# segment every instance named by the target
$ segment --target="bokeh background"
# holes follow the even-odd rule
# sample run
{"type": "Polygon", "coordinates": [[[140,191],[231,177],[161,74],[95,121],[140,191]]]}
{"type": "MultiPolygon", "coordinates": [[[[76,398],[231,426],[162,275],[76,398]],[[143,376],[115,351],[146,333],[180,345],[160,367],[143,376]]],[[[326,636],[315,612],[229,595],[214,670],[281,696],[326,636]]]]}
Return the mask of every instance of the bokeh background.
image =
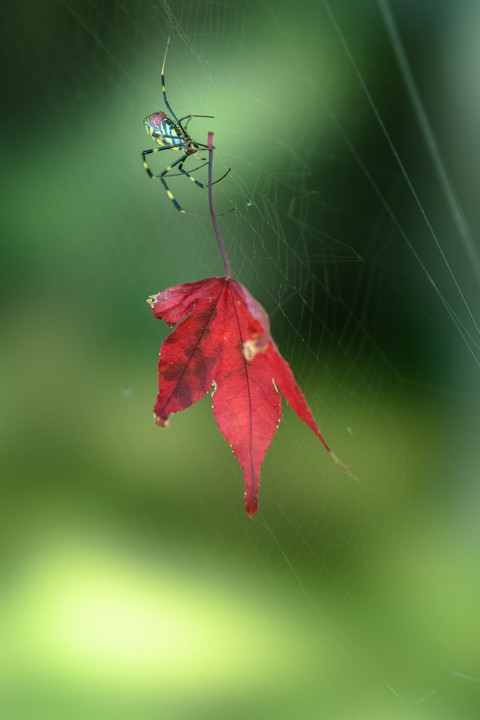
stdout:
{"type": "MultiPolygon", "coordinates": [[[[2,311],[1,388],[2,460],[0,616],[0,710],[9,719],[185,720],[194,718],[473,719],[480,714],[479,549],[479,241],[480,11],[475,0],[451,3],[401,0],[313,2],[199,0],[115,2],[24,0],[2,8],[2,311]],[[251,521],[244,515],[241,472],[215,425],[209,397],[173,419],[168,432],[152,425],[158,350],[167,330],[152,317],[144,299],[169,286],[223,272],[209,218],[177,214],[160,186],[146,177],[139,154],[151,144],[143,130],[143,117],[161,108],[160,70],[168,34],[167,93],[177,115],[211,114],[215,120],[193,120],[189,129],[199,142],[215,130],[215,173],[232,172],[214,191],[217,210],[236,210],[219,220],[234,273],[269,311],[274,336],[292,366],[327,440],[361,480],[357,484],[340,471],[288,407],[263,467],[259,514],[251,521]]],[[[206,194],[181,178],[172,178],[171,187],[185,210],[206,214],[206,194]]],[[[172,160],[158,153],[159,170],[172,160]]]]}

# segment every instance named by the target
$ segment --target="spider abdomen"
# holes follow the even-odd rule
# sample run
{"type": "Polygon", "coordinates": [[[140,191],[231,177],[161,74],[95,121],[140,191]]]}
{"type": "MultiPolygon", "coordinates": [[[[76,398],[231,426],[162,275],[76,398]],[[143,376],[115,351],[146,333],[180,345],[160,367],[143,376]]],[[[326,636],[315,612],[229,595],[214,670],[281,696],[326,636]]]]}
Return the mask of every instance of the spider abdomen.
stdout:
{"type": "Polygon", "coordinates": [[[157,112],[145,118],[144,123],[146,131],[161,147],[169,147],[173,149],[184,147],[185,142],[185,137],[180,127],[172,120],[162,112],[157,112]]]}

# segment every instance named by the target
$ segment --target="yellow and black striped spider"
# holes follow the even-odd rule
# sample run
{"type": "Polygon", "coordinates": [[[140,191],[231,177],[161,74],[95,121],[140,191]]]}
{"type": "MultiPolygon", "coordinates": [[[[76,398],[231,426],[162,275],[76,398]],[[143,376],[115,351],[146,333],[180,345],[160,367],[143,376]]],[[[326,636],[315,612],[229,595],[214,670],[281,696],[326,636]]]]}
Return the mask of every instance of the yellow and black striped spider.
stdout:
{"type": "MultiPolygon", "coordinates": [[[[145,118],[144,123],[146,131],[160,147],[144,150],[141,155],[146,172],[150,178],[160,179],[170,199],[177,210],[181,213],[186,213],[175,199],[166,182],[165,177],[174,167],[198,186],[203,189],[209,186],[200,182],[189,173],[183,169],[184,162],[190,156],[196,153],[200,149],[208,149],[207,145],[193,141],[186,130],[191,118],[198,117],[210,118],[214,116],[191,114],[178,119],[171,107],[167,99],[165,87],[165,77],[164,73],[166,60],[170,39],[168,37],[161,73],[162,91],[164,103],[170,114],[171,118],[161,111],[156,112],[145,118]],[[164,150],[171,150],[183,152],[182,156],[158,175],[152,173],[146,159],[146,155],[164,150]]],[[[216,183],[223,179],[230,172],[230,168],[224,175],[212,184],[216,183]]],[[[209,162],[205,162],[199,169],[209,162]]]]}

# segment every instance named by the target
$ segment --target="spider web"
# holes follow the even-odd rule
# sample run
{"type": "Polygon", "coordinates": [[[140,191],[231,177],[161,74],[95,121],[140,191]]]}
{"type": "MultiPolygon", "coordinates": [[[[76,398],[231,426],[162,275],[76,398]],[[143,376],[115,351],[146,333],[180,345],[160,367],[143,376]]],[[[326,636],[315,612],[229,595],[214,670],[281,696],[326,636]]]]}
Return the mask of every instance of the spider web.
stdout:
{"type": "MultiPolygon", "coordinates": [[[[478,37],[480,15],[476,3],[332,2],[141,0],[132,3],[61,0],[12,6],[5,14],[5,86],[11,112],[4,115],[4,220],[11,271],[4,271],[4,474],[7,478],[2,523],[9,560],[0,601],[2,704],[8,717],[131,718],[474,718],[480,709],[478,539],[479,276],[478,37]],[[251,522],[243,512],[241,472],[216,428],[209,397],[173,419],[170,431],[160,432],[149,419],[156,393],[156,356],[167,330],[153,320],[144,299],[169,286],[222,273],[222,262],[208,215],[207,194],[182,177],[169,176],[169,187],[188,215],[177,214],[160,183],[147,179],[139,154],[152,145],[142,128],[143,117],[162,109],[160,71],[168,35],[167,97],[178,118],[191,113],[216,117],[192,119],[188,132],[201,143],[215,131],[215,177],[232,172],[213,189],[217,212],[234,211],[219,220],[233,273],[268,310],[275,340],[290,363],[328,443],[361,481],[356,484],[336,467],[310,431],[287,408],[263,468],[259,512],[251,522]]],[[[206,183],[206,168],[190,157],[184,168],[206,183]]],[[[177,157],[164,151],[151,160],[158,173],[177,157]]]]}

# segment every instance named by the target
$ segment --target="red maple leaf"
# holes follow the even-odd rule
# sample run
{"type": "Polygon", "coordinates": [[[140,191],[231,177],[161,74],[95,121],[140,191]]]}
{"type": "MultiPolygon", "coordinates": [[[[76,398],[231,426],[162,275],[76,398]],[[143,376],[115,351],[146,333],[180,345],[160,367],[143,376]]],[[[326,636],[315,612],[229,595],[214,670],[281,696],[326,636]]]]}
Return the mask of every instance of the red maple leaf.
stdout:
{"type": "Polygon", "coordinates": [[[169,415],[189,407],[214,387],[212,403],[215,417],[221,433],[233,449],[244,474],[246,512],[251,518],[258,509],[258,490],[261,466],[281,418],[281,393],[291,407],[316,435],[337,463],[341,464],[324,439],[287,362],[283,358],[270,334],[269,319],[264,309],[243,286],[229,275],[176,285],[148,299],[156,319],[162,319],[170,326],[179,325],[162,343],[158,365],[159,390],[154,412],[157,426],[167,427],[169,415]]]}

